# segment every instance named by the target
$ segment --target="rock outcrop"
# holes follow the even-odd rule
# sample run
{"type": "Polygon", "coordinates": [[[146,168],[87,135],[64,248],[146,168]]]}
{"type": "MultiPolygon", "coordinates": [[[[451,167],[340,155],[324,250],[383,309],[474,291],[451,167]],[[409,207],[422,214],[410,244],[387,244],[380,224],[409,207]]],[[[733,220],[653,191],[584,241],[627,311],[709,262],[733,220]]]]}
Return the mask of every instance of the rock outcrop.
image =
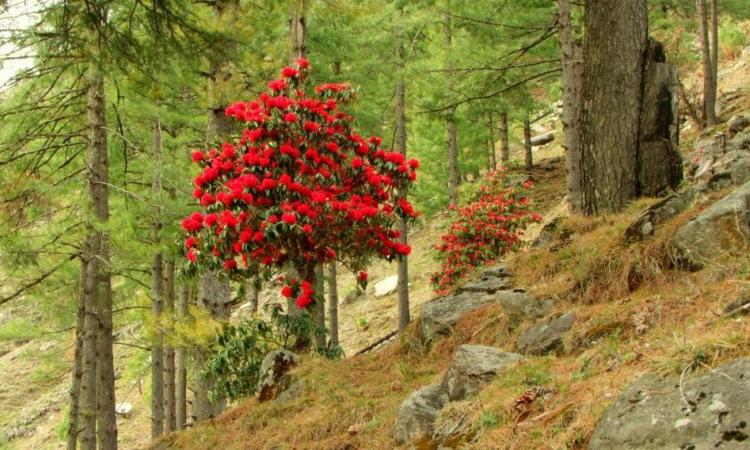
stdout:
{"type": "Polygon", "coordinates": [[[283,392],[289,388],[292,383],[292,378],[288,373],[290,369],[299,364],[299,357],[295,354],[285,350],[275,350],[266,355],[261,363],[260,374],[260,378],[258,386],[258,397],[260,402],[271,400],[279,396],[283,392]]]}
{"type": "Polygon", "coordinates": [[[440,384],[433,384],[422,388],[410,394],[404,401],[399,408],[396,421],[393,432],[393,436],[395,441],[400,444],[431,436],[434,429],[434,424],[439,412],[448,401],[448,395],[440,384]]]}
{"type": "Polygon", "coordinates": [[[557,351],[562,348],[564,334],[570,330],[575,320],[575,314],[571,313],[565,313],[549,320],[540,321],[533,325],[522,334],[517,341],[517,351],[523,354],[534,355],[542,355],[548,353],[557,351]]]}
{"type": "Polygon", "coordinates": [[[442,385],[451,401],[463,400],[468,396],[472,395],[479,391],[483,385],[491,380],[508,367],[514,365],[523,358],[520,354],[508,353],[494,347],[478,345],[462,345],[456,352],[450,365],[443,378],[442,385]]]}
{"type": "Polygon", "coordinates": [[[750,359],[741,359],[719,367],[712,371],[680,382],[679,378],[660,379],[652,375],[647,375],[628,388],[606,412],[593,433],[588,450],[613,450],[700,449],[719,448],[729,450],[748,449],[750,441],[750,359]]]}

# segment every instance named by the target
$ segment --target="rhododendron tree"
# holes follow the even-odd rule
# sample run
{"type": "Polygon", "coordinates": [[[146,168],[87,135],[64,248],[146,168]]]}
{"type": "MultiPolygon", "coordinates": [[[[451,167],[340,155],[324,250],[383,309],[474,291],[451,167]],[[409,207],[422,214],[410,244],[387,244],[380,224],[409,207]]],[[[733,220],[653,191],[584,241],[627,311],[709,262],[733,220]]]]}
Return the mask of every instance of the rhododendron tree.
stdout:
{"type": "MultiPolygon", "coordinates": [[[[308,79],[309,63],[300,58],[296,68],[284,67],[280,78],[269,83],[268,90],[252,101],[234,103],[226,109],[226,114],[241,122],[244,128],[237,139],[205,152],[195,151],[192,158],[202,169],[195,179],[194,197],[202,207],[181,222],[186,234],[184,246],[189,269],[222,270],[231,277],[241,278],[269,272],[270,268],[286,270],[292,274],[285,278],[282,294],[304,309],[314,302],[314,269],[317,264],[339,261],[355,271],[362,269],[370,257],[393,259],[409,254],[410,248],[398,242],[399,232],[393,228],[400,216],[409,221],[417,215],[412,205],[397,194],[415,181],[418,161],[405,159],[403,154],[382,149],[380,137],[364,137],[353,128],[353,118],[338,107],[354,95],[348,84],[321,84],[310,93],[308,79]]],[[[366,282],[367,276],[359,275],[360,283],[366,282]]]]}
{"type": "Polygon", "coordinates": [[[528,223],[541,221],[543,217],[531,211],[531,203],[527,194],[532,185],[531,180],[516,186],[511,185],[507,176],[501,171],[492,171],[486,175],[477,195],[464,206],[451,209],[453,216],[448,233],[442,236],[439,244],[435,246],[437,257],[441,262],[441,269],[432,275],[432,283],[439,292],[444,292],[460,280],[478,266],[495,260],[517,247],[522,230],[528,223]]]}

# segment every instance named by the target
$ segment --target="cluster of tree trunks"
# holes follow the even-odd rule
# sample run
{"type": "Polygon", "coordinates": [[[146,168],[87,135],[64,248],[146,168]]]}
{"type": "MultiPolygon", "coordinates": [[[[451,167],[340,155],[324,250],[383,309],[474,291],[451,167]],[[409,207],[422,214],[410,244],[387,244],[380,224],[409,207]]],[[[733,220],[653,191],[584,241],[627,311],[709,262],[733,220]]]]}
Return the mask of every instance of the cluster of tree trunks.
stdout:
{"type": "Polygon", "coordinates": [[[561,53],[564,91],[563,98],[568,196],[572,210],[586,214],[597,214],[621,210],[631,199],[644,195],[655,195],[678,186],[682,178],[681,160],[677,147],[676,77],[673,67],[666,63],[662,46],[648,38],[648,12],[645,0],[627,2],[604,0],[588,6],[585,22],[586,32],[581,52],[573,39],[569,0],[560,0],[561,53]]]}

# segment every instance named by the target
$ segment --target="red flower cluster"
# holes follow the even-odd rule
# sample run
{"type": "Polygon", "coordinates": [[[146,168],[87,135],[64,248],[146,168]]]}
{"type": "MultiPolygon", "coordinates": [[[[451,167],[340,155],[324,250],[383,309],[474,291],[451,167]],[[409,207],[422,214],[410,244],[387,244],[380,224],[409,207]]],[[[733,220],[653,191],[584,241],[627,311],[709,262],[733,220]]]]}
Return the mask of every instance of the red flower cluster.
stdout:
{"type": "Polygon", "coordinates": [[[398,242],[399,232],[393,229],[399,216],[408,220],[417,216],[409,201],[399,197],[398,192],[409,187],[416,178],[417,160],[407,161],[401,153],[386,151],[380,148],[381,138],[363,137],[352,128],[352,117],[338,109],[340,103],[352,97],[351,87],[341,84],[324,84],[315,89],[316,95],[309,97],[305,92],[309,63],[301,58],[295,68],[287,67],[282,70],[282,77],[269,83],[269,90],[251,102],[238,102],[226,108],[226,115],[246,124],[237,140],[205,152],[195,151],[191,158],[203,168],[195,179],[194,197],[203,208],[184,219],[186,257],[191,267],[222,268],[233,276],[258,274],[262,266],[295,269],[305,280],[296,288],[285,289],[285,294],[296,295],[298,306],[305,307],[313,300],[311,283],[314,265],[339,259],[354,268],[362,267],[369,257],[376,256],[391,259],[409,254],[410,248],[398,242]]]}
{"type": "Polygon", "coordinates": [[[431,280],[439,292],[444,292],[479,265],[493,261],[516,247],[522,230],[528,222],[540,222],[543,217],[530,211],[530,201],[525,195],[527,190],[533,186],[530,180],[517,187],[509,186],[507,177],[499,170],[487,174],[477,198],[464,206],[453,210],[454,219],[450,227],[450,232],[441,237],[441,242],[435,246],[438,258],[441,262],[441,270],[432,274],[431,280]]]}

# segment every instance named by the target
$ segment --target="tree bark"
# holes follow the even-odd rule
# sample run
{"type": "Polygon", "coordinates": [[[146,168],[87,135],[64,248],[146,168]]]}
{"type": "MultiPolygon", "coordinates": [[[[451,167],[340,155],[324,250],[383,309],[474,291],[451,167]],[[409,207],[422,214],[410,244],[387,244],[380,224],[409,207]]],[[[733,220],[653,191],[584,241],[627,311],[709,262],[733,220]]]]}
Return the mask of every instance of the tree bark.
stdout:
{"type": "Polygon", "coordinates": [[[306,0],[292,0],[290,11],[290,56],[289,61],[291,65],[295,64],[298,59],[306,57],[307,51],[306,6],[306,0]]]}
{"type": "Polygon", "coordinates": [[[509,160],[510,154],[509,136],[508,115],[506,111],[501,114],[500,126],[501,140],[501,158],[502,164],[505,169],[509,160]]]}
{"type": "MultiPolygon", "coordinates": [[[[314,284],[315,294],[315,302],[312,311],[315,322],[318,329],[325,331],[325,283],[324,268],[322,264],[317,264],[315,270],[315,280],[314,284]]],[[[317,349],[325,348],[326,344],[325,333],[316,333],[314,337],[315,344],[317,349]]]]}
{"type": "Polygon", "coordinates": [[[89,230],[89,235],[86,241],[84,249],[84,261],[82,265],[84,285],[81,302],[84,306],[85,317],[84,322],[84,331],[82,347],[82,375],[80,389],[80,407],[79,412],[80,428],[79,437],[82,450],[95,450],[97,445],[96,436],[97,401],[97,373],[96,369],[97,359],[97,335],[98,331],[96,279],[96,267],[98,263],[95,259],[97,241],[95,233],[89,230]]]}
{"type": "Polygon", "coordinates": [[[496,152],[494,130],[493,116],[491,112],[489,112],[487,117],[488,125],[488,170],[492,171],[496,170],[496,152]]]}
{"type": "Polygon", "coordinates": [[[67,433],[67,450],[76,450],[77,446],[79,430],[79,421],[80,389],[83,372],[83,338],[85,330],[85,305],[80,300],[85,298],[85,288],[87,273],[87,261],[81,257],[81,267],[79,277],[79,299],[77,313],[77,319],[75,333],[74,356],[74,361],[70,393],[70,400],[69,421],[67,433]]]}
{"type": "MultiPolygon", "coordinates": [[[[397,45],[396,50],[396,63],[397,77],[395,107],[395,122],[394,151],[407,155],[407,138],[405,105],[406,93],[404,72],[406,63],[403,31],[403,7],[399,7],[398,24],[396,28],[397,45]]],[[[408,275],[408,256],[402,256],[398,261],[398,274],[397,289],[398,295],[399,329],[403,331],[410,322],[408,275]]],[[[408,241],[408,226],[404,220],[399,220],[400,237],[401,243],[406,245],[408,241]]],[[[407,194],[405,189],[398,194],[405,199],[407,194]]]]}
{"type": "Polygon", "coordinates": [[[154,318],[154,327],[151,348],[151,436],[153,440],[163,434],[164,426],[164,384],[163,349],[164,336],[161,324],[164,298],[164,286],[163,257],[160,246],[160,230],[161,226],[160,209],[158,204],[161,187],[160,174],[162,137],[160,124],[157,119],[154,126],[152,152],[152,158],[155,167],[152,182],[152,197],[155,204],[153,212],[152,233],[152,242],[156,252],[153,256],[151,272],[152,278],[151,294],[152,308],[152,314],[154,318]]]}
{"type": "Polygon", "coordinates": [[[715,71],[713,65],[715,55],[712,55],[712,44],[708,36],[713,33],[709,25],[709,14],[707,10],[706,0],[696,0],[696,5],[698,14],[699,30],[699,40],[701,45],[701,49],[704,75],[703,78],[703,105],[702,109],[704,126],[711,126],[716,123],[715,106],[714,81],[714,75],[715,71]]]}
{"type": "Polygon", "coordinates": [[[712,83],[709,110],[709,116],[712,120],[712,125],[718,122],[716,111],[716,105],[718,86],[718,54],[719,50],[718,21],[718,4],[717,0],[711,0],[711,69],[712,75],[711,79],[712,83]]]}
{"type": "Polygon", "coordinates": [[[584,212],[590,214],[620,211],[638,192],[638,150],[640,114],[642,102],[644,55],[647,47],[648,19],[646,1],[601,0],[589,5],[586,17],[586,36],[584,44],[584,72],[580,126],[583,166],[582,183],[584,187],[582,200],[584,212]]]}
{"type": "Polygon", "coordinates": [[[338,318],[338,300],[337,277],[336,262],[331,262],[329,266],[329,277],[328,282],[329,300],[328,305],[329,327],[329,347],[334,348],[339,347],[338,318]]]}
{"type": "MultiPolygon", "coordinates": [[[[163,355],[164,363],[164,427],[166,432],[170,432],[176,430],[176,408],[175,373],[175,353],[174,348],[168,339],[164,339],[164,351],[163,355]]],[[[165,272],[164,277],[164,315],[170,325],[171,330],[174,319],[175,293],[175,264],[174,255],[170,253],[166,258],[164,268],[165,272]]]]}
{"type": "MultiPolygon", "coordinates": [[[[177,430],[181,430],[185,429],[187,416],[187,350],[183,342],[176,348],[175,363],[175,411],[176,421],[175,425],[177,430]]],[[[187,318],[187,311],[189,295],[189,284],[187,280],[183,280],[181,286],[176,307],[176,319],[178,323],[184,322],[187,318]]]]}
{"type": "MultiPolygon", "coordinates": [[[[457,205],[459,180],[458,167],[457,129],[455,119],[455,109],[449,113],[446,119],[448,154],[449,172],[448,189],[451,207],[457,205]]],[[[444,47],[446,62],[447,89],[450,94],[453,90],[453,69],[451,49],[452,47],[452,33],[451,4],[450,0],[446,0],[446,7],[444,15],[444,47]]]]}
{"type": "Polygon", "coordinates": [[[566,168],[566,182],[568,202],[572,211],[578,213],[582,212],[582,157],[580,149],[579,120],[583,71],[583,57],[581,45],[574,40],[573,26],[571,20],[571,0],[558,0],[559,14],[559,31],[563,94],[563,110],[562,121],[564,133],[564,144],[566,168]]]}
{"type": "Polygon", "coordinates": [[[524,121],[523,125],[524,139],[525,161],[525,167],[528,171],[533,168],[533,159],[531,137],[531,130],[530,121],[528,117],[524,121]]]}

